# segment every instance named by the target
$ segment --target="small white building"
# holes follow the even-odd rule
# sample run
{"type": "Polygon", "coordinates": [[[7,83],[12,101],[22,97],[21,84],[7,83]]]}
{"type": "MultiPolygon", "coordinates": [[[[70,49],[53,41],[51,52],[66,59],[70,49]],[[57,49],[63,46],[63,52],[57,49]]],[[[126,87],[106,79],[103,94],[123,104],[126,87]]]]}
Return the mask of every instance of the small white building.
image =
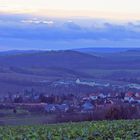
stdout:
{"type": "Polygon", "coordinates": [[[135,95],[136,97],[140,97],[140,93],[136,93],[135,95]]]}
{"type": "Polygon", "coordinates": [[[103,99],[107,97],[107,96],[102,93],[101,94],[100,92],[99,97],[103,99]]]}
{"type": "Polygon", "coordinates": [[[134,101],[135,101],[133,97],[129,97],[127,95],[124,99],[124,101],[128,101],[130,103],[134,101]]]}

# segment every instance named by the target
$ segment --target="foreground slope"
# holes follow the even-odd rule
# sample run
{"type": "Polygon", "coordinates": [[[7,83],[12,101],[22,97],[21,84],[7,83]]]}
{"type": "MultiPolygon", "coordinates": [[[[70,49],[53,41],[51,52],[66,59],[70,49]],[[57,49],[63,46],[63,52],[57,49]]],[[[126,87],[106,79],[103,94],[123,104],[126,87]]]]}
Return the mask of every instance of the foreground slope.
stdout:
{"type": "Polygon", "coordinates": [[[25,126],[11,127],[13,126],[5,127],[0,127],[0,138],[2,139],[6,139],[8,140],[12,138],[13,139],[24,140],[22,139],[33,140],[47,140],[45,139],[52,140],[88,140],[110,140],[108,139],[115,140],[139,140],[140,138],[140,121],[138,120],[129,120],[125,121],[109,121],[91,122],[71,123],[53,125],[49,125],[31,126],[25,126]]]}

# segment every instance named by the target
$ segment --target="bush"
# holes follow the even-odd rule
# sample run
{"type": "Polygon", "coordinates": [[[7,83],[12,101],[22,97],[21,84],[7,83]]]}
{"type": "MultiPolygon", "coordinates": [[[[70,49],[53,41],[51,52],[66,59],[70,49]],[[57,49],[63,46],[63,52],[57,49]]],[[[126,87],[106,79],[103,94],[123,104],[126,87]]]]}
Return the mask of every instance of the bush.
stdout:
{"type": "Polygon", "coordinates": [[[133,119],[140,118],[139,111],[137,107],[136,106],[128,105],[115,105],[113,106],[112,106],[106,110],[105,115],[105,119],[113,120],[124,119],[133,119]]]}

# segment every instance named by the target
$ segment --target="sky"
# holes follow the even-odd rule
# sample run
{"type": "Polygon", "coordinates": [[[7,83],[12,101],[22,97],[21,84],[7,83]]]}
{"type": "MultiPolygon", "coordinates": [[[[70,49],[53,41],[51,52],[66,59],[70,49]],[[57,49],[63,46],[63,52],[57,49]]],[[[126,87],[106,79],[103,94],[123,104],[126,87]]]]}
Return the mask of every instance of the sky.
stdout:
{"type": "Polygon", "coordinates": [[[41,15],[46,16],[59,16],[63,17],[70,16],[76,16],[97,17],[107,18],[120,19],[128,20],[129,19],[140,19],[140,7],[139,9],[140,1],[138,0],[0,0],[0,10],[1,12],[14,13],[12,12],[21,13],[25,13],[29,14],[29,13],[41,15]]]}
{"type": "Polygon", "coordinates": [[[27,0],[0,0],[0,51],[6,50],[21,49],[38,49],[56,50],[65,49],[85,48],[104,47],[121,47],[126,48],[130,47],[133,48],[135,47],[140,48],[140,10],[139,6],[140,4],[140,0],[27,0]]]}

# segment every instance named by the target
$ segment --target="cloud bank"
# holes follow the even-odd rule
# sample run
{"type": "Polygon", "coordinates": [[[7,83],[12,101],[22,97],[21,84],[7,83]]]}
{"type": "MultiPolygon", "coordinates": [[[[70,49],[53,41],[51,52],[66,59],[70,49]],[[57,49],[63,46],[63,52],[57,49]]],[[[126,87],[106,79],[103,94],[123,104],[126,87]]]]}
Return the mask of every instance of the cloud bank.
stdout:
{"type": "Polygon", "coordinates": [[[45,18],[28,16],[24,15],[0,15],[0,50],[15,49],[71,49],[75,48],[94,47],[140,47],[140,22],[136,21],[125,23],[113,22],[100,19],[79,19],[81,18],[65,19],[45,18]]]}

